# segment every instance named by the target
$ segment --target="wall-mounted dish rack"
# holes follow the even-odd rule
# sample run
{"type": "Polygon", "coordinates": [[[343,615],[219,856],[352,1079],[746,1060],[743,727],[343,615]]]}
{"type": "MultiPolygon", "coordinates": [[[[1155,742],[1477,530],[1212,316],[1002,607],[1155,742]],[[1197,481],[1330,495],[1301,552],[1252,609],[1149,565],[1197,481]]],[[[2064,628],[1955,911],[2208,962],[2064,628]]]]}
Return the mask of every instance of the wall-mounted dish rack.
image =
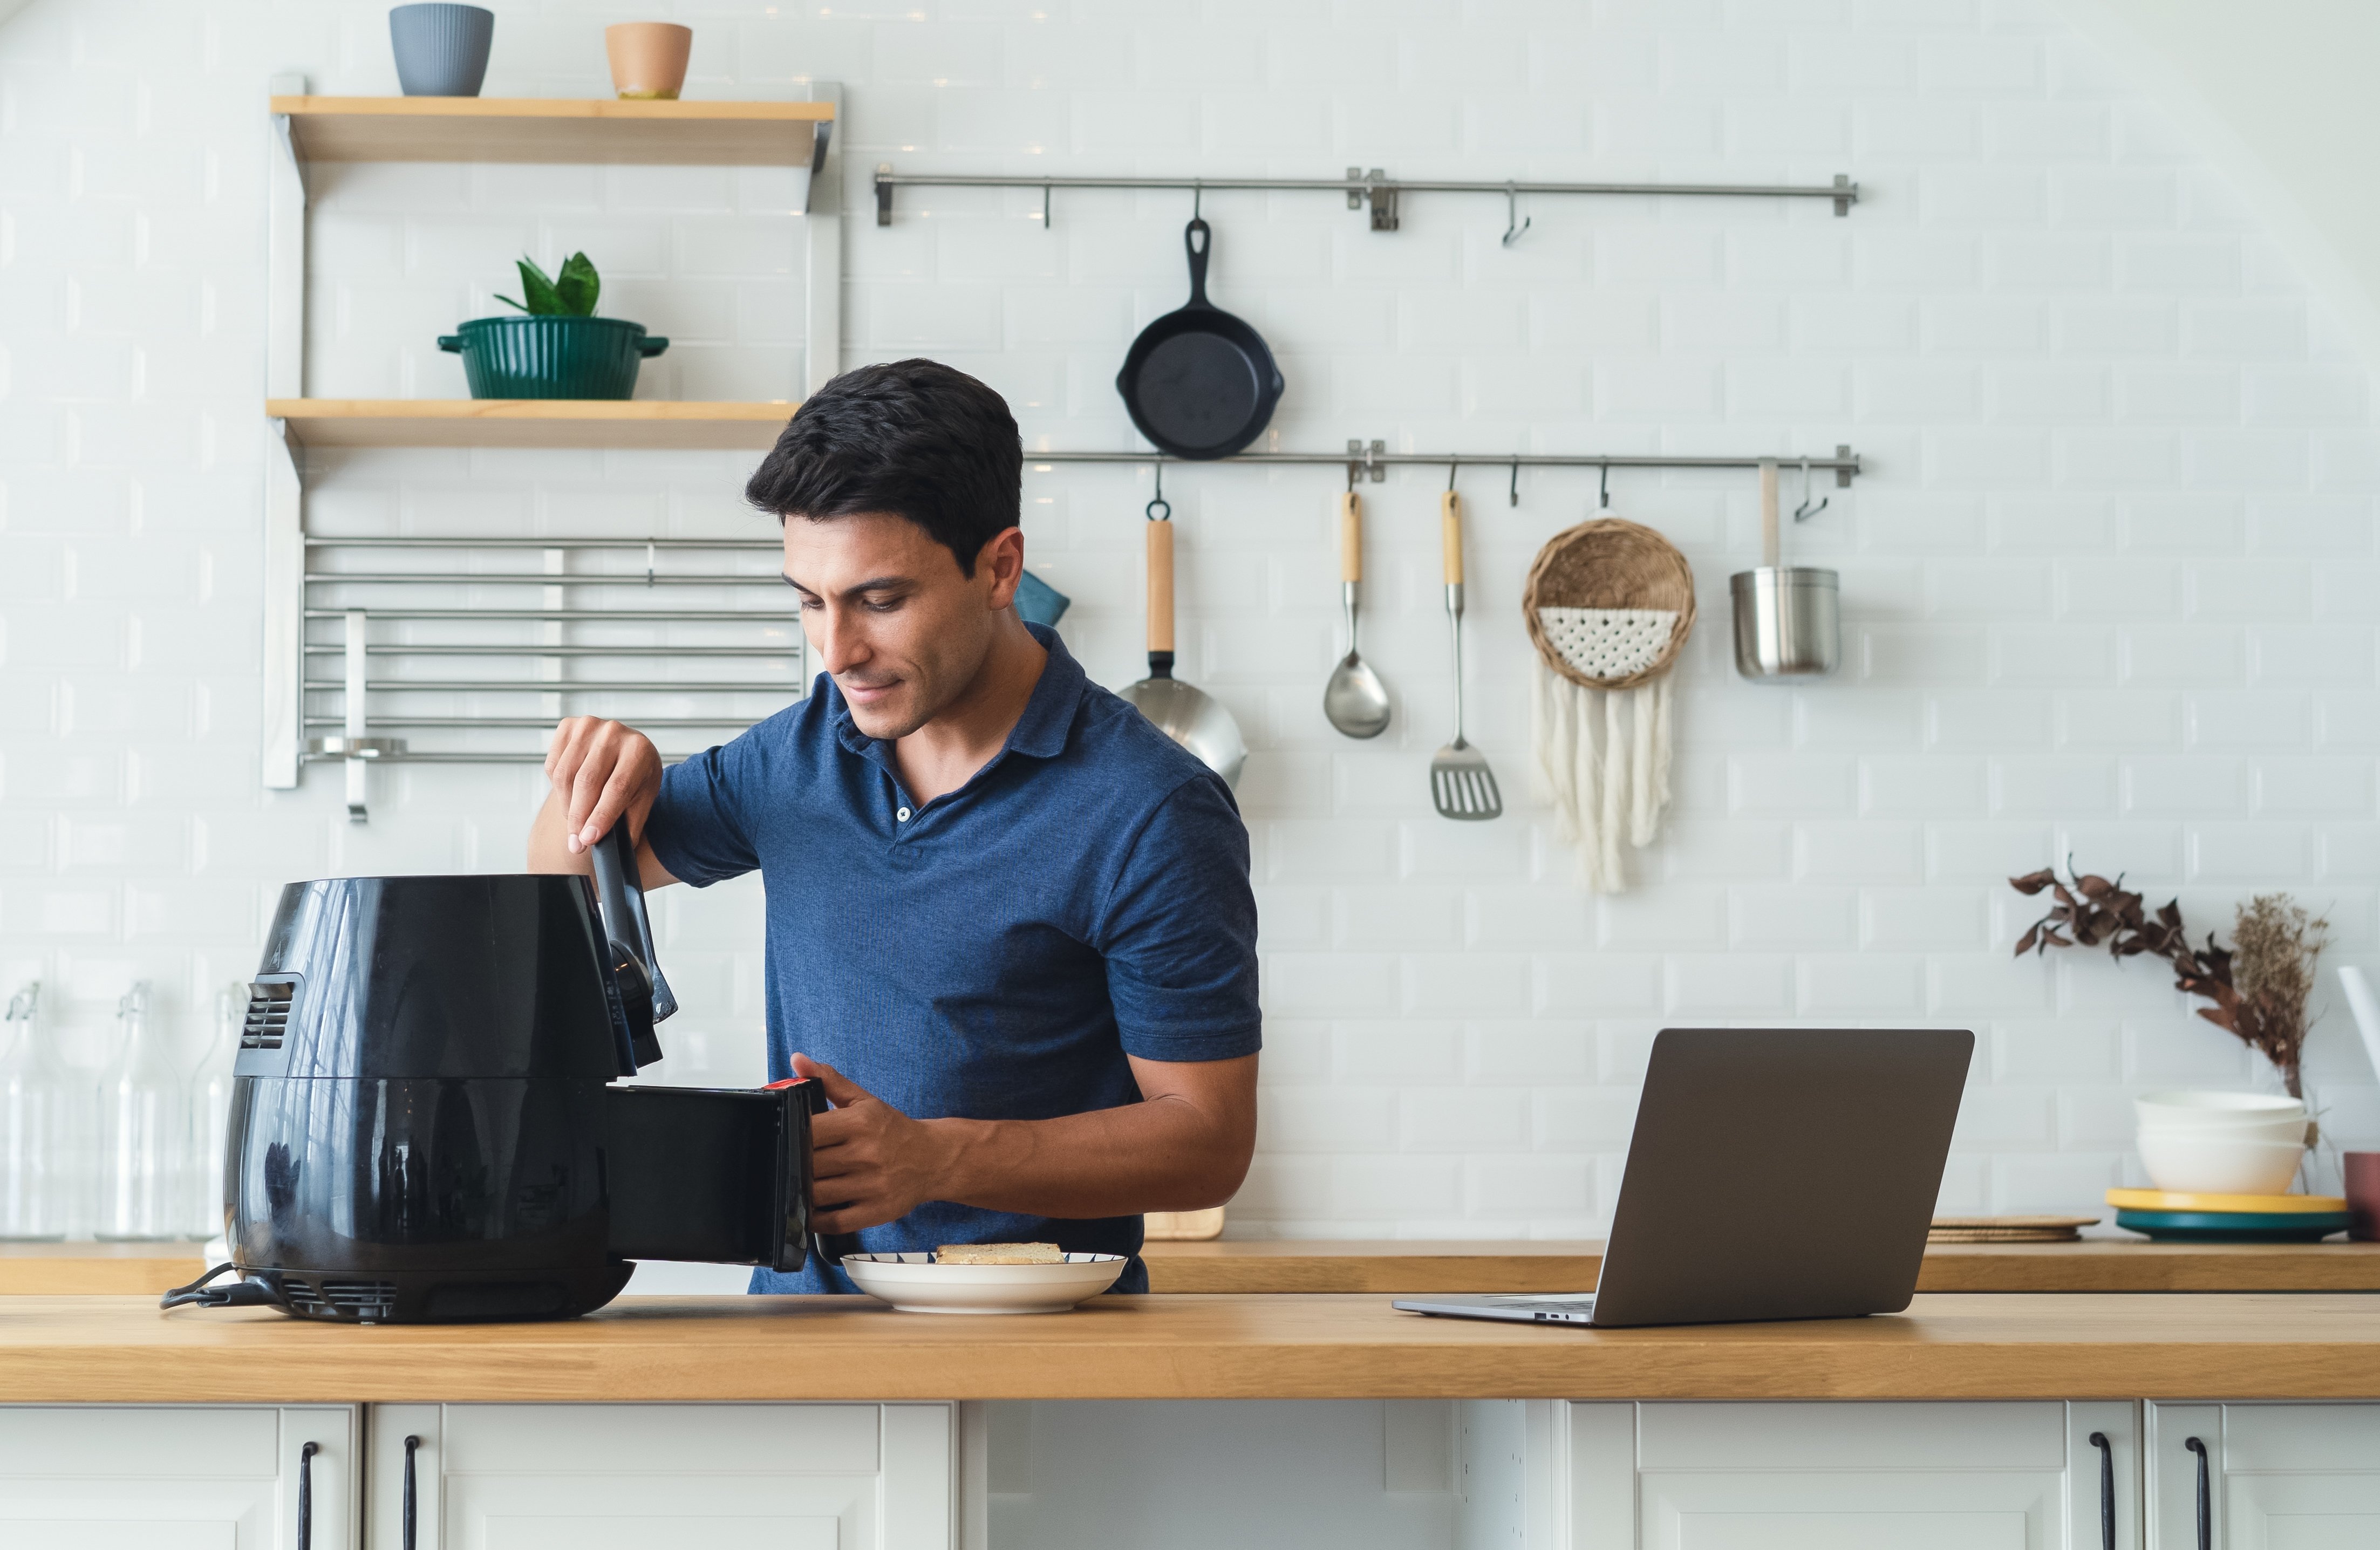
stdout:
{"type": "Polygon", "coordinates": [[[350,817],[368,817],[367,767],[376,763],[541,763],[543,735],[564,716],[593,714],[628,721],[652,734],[671,762],[771,715],[804,692],[805,642],[780,573],[780,546],[758,539],[307,537],[300,721],[308,741],[304,761],[345,763],[350,817]]]}

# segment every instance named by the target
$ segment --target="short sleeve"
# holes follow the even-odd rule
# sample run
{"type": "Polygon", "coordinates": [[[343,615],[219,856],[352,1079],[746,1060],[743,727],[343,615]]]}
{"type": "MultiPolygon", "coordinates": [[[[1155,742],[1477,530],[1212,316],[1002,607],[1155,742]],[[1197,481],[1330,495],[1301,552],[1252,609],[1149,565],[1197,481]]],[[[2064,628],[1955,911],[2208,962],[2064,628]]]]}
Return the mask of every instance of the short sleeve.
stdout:
{"type": "Polygon", "coordinates": [[[655,856],[674,878],[700,888],[752,871],[760,864],[753,841],[742,819],[738,775],[754,756],[749,731],[727,745],[715,746],[664,770],[661,791],[643,831],[655,856]]]}
{"type": "Polygon", "coordinates": [[[1106,962],[1109,990],[1123,1048],[1129,1055],[1161,1061],[1208,1061],[1254,1055],[1261,1047],[1255,908],[1246,829],[1220,780],[1205,774],[1176,788],[1155,810],[1127,853],[1100,921],[1099,947],[1106,962]]]}

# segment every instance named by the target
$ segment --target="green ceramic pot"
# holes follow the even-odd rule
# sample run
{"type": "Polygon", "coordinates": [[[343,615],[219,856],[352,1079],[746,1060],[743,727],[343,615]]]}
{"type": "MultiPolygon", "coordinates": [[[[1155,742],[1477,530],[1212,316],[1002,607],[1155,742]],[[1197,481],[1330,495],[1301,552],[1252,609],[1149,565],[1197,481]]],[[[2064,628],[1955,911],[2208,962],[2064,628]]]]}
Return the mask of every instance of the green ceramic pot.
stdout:
{"type": "Polygon", "coordinates": [[[668,339],[649,334],[642,324],[607,318],[521,315],[483,318],[461,323],[457,333],[438,338],[440,350],[462,355],[470,394],[477,399],[627,399],[633,396],[640,360],[666,351],[668,339]]]}

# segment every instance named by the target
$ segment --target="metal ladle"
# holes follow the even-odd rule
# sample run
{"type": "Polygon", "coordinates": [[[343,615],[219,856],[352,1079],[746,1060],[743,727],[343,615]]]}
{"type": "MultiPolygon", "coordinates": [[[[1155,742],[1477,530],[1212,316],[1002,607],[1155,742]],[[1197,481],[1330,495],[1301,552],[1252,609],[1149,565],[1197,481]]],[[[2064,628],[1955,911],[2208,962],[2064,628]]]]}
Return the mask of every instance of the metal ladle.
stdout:
{"type": "Polygon", "coordinates": [[[1174,551],[1171,504],[1162,498],[1161,490],[1147,507],[1148,676],[1127,686],[1120,693],[1166,735],[1184,747],[1235,788],[1246,758],[1246,746],[1235,720],[1219,701],[1172,675],[1174,660],[1174,551]]]}
{"type": "Polygon", "coordinates": [[[1368,739],[1379,735],[1390,723],[1391,709],[1387,689],[1376,672],[1361,659],[1357,647],[1358,592],[1362,560],[1360,497],[1351,488],[1340,501],[1340,543],[1343,603],[1348,631],[1348,652],[1335,668],[1325,686],[1323,707],[1327,718],[1336,731],[1354,739],[1368,739]]]}

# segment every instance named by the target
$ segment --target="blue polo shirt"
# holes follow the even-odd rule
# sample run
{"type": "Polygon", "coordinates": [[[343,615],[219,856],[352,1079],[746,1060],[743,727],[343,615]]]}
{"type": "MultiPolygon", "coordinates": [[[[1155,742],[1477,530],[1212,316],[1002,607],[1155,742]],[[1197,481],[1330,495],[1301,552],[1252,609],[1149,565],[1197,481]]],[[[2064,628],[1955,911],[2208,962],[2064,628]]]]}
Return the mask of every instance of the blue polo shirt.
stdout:
{"type": "MultiPolygon", "coordinates": [[[[1225,783],[1120,697],[1091,683],[1052,631],[1028,624],[1049,660],[1006,745],[960,789],[920,805],[902,788],[889,745],[859,733],[830,675],[820,674],[808,697],[667,772],[645,834],[672,875],[698,888],[759,868],[766,887],[766,1009],[771,1078],[789,1077],[796,1050],[829,1064],[912,1118],[1047,1119],[1141,1101],[1126,1056],[1172,1062],[1241,1058],[1260,1048],[1255,915],[1246,831],[1225,783]]],[[[867,1252],[925,1251],[944,1243],[1036,1241],[1133,1256],[1117,1290],[1146,1290],[1139,1217],[1064,1221],[932,1202],[859,1235],[867,1252]]],[[[796,1276],[756,1270],[753,1292],[854,1292],[847,1277],[813,1262],[796,1276]]]]}

